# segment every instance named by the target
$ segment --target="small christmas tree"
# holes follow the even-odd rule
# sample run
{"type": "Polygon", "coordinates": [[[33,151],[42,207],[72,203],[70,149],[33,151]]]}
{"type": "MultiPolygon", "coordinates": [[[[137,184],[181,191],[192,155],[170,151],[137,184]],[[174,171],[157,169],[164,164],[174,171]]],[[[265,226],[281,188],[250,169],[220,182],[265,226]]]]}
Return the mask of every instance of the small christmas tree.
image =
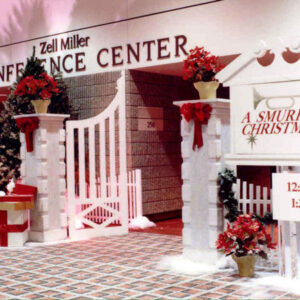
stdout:
{"type": "Polygon", "coordinates": [[[5,190],[6,186],[11,178],[18,178],[20,174],[19,173],[20,164],[21,162],[19,158],[20,145],[19,138],[19,131],[13,118],[11,113],[7,110],[6,110],[2,104],[0,104],[0,190],[5,190]]]}
{"type": "MultiPolygon", "coordinates": [[[[0,104],[0,190],[5,190],[5,188],[11,178],[17,178],[21,175],[19,171],[21,162],[19,158],[20,147],[19,136],[19,130],[13,117],[15,115],[34,113],[34,109],[30,101],[25,97],[19,96],[14,93],[19,82],[27,76],[32,76],[37,79],[41,74],[46,72],[42,60],[41,60],[35,56],[35,47],[32,56],[28,59],[25,67],[21,74],[17,79],[16,83],[13,84],[4,108],[4,105],[0,104]]],[[[71,107],[69,103],[68,92],[68,87],[64,82],[61,74],[52,75],[58,83],[59,92],[51,97],[51,103],[48,109],[49,113],[60,113],[67,114],[71,113],[71,107]]]]}

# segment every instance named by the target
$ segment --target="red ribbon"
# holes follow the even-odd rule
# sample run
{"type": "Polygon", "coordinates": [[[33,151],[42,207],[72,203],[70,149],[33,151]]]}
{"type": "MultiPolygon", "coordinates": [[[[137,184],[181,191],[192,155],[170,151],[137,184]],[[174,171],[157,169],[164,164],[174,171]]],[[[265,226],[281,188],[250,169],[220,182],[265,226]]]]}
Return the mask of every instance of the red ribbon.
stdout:
{"type": "Polygon", "coordinates": [[[33,117],[27,118],[29,117],[23,117],[25,118],[20,118],[16,119],[16,121],[17,125],[21,132],[25,133],[26,143],[27,152],[32,152],[33,150],[33,133],[39,126],[39,120],[37,117],[33,117]]]}
{"type": "Polygon", "coordinates": [[[0,246],[5,247],[9,246],[8,245],[8,233],[13,232],[24,232],[28,227],[28,222],[27,220],[24,224],[8,225],[7,222],[7,211],[0,211],[0,246]]]}
{"type": "Polygon", "coordinates": [[[193,119],[194,121],[194,131],[193,150],[195,150],[196,144],[198,148],[199,148],[203,146],[202,128],[201,125],[203,124],[207,124],[209,119],[211,115],[212,108],[209,104],[197,103],[187,103],[182,105],[180,110],[186,121],[189,122],[193,119]]]}

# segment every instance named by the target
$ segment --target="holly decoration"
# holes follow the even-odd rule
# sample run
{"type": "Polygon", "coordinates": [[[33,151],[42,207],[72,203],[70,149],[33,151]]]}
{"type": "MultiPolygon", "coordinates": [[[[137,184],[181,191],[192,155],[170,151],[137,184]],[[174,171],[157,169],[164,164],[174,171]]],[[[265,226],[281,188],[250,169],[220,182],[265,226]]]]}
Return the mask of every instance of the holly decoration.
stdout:
{"type": "MultiPolygon", "coordinates": [[[[232,188],[233,184],[236,183],[236,176],[234,175],[234,171],[227,168],[225,168],[223,172],[220,172],[218,180],[219,184],[219,200],[224,206],[227,211],[225,218],[231,223],[235,221],[239,215],[244,213],[238,209],[238,202],[234,195],[232,188]]],[[[262,217],[253,213],[253,218],[258,219],[262,224],[268,225],[276,222],[273,220],[272,213],[268,212],[262,217]]]]}

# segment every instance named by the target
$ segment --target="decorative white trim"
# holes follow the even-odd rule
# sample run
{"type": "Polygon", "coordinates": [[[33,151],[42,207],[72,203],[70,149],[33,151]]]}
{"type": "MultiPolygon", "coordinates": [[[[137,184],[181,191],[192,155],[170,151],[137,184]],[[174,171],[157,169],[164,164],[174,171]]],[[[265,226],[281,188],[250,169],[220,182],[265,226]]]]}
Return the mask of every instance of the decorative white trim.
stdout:
{"type": "MultiPolygon", "coordinates": [[[[219,98],[216,98],[212,99],[208,99],[188,100],[178,101],[174,101],[173,104],[180,107],[184,104],[191,103],[202,103],[214,105],[215,104],[219,106],[217,107],[221,107],[217,104],[225,104],[224,107],[228,107],[226,106],[230,104],[230,101],[227,99],[219,98]]],[[[222,107],[222,105],[220,106],[222,107]]]]}
{"type": "Polygon", "coordinates": [[[54,114],[46,113],[44,114],[29,114],[19,115],[14,117],[15,119],[26,118],[37,117],[41,120],[47,120],[52,121],[61,120],[59,121],[66,119],[70,117],[70,115],[68,114],[54,114]]]}
{"type": "Polygon", "coordinates": [[[300,156],[298,155],[275,155],[275,154],[271,156],[261,155],[257,155],[247,154],[243,155],[233,154],[226,154],[225,157],[226,163],[230,165],[255,165],[286,166],[300,166],[300,156]]]}

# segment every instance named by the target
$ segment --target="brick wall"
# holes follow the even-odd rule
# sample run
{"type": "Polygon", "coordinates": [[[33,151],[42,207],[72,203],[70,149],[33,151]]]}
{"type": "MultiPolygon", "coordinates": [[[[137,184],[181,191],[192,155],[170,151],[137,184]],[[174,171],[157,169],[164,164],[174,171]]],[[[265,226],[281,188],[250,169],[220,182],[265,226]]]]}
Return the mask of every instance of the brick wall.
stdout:
{"type": "MultiPolygon", "coordinates": [[[[189,83],[183,81],[178,77],[135,71],[126,71],[126,104],[127,126],[127,149],[128,169],[135,169],[140,168],[142,172],[143,206],[143,210],[146,215],[180,210],[182,206],[181,193],[181,185],[180,118],[179,109],[172,104],[173,101],[183,99],[197,99],[197,93],[189,83]],[[158,107],[163,108],[163,115],[164,127],[163,131],[138,131],[138,107],[158,107]]],[[[78,119],[85,119],[96,115],[103,111],[113,99],[116,93],[116,80],[120,77],[120,72],[112,72],[64,79],[70,88],[69,94],[72,104],[78,108],[78,119]]]]}
{"type": "Polygon", "coordinates": [[[127,71],[126,92],[128,127],[128,148],[130,155],[128,161],[128,166],[133,169],[138,168],[142,170],[143,210],[145,215],[180,210],[182,206],[181,191],[181,156],[180,116],[179,109],[172,104],[174,100],[196,98],[197,95],[191,86],[177,77],[137,71],[127,71]],[[163,108],[163,131],[138,131],[138,107],[158,107],[163,108]]]}
{"type": "Polygon", "coordinates": [[[78,114],[78,119],[84,119],[89,118],[95,116],[104,110],[109,104],[113,99],[116,93],[116,81],[120,76],[120,72],[111,72],[107,73],[97,74],[68,78],[64,79],[66,83],[69,87],[69,96],[71,100],[72,105],[76,108],[78,108],[79,116],[78,114]]]}

